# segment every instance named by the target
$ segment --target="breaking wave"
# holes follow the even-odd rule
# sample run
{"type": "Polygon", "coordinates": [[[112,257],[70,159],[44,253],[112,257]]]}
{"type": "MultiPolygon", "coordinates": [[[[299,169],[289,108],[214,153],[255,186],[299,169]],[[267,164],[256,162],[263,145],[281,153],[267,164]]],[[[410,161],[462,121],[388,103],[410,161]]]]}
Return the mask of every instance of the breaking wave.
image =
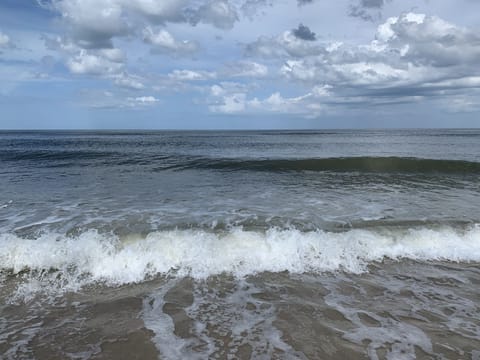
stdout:
{"type": "Polygon", "coordinates": [[[74,237],[50,233],[45,233],[34,240],[24,239],[12,234],[0,234],[0,260],[1,272],[8,277],[21,275],[23,279],[47,279],[50,284],[54,283],[64,291],[76,291],[83,286],[100,282],[110,285],[118,285],[141,282],[158,275],[185,276],[201,279],[224,273],[239,277],[265,272],[280,272],[287,271],[293,273],[342,271],[356,273],[368,272],[368,265],[388,258],[398,260],[474,262],[480,261],[480,226],[475,226],[461,230],[450,228],[429,229],[425,228],[375,231],[358,229],[337,233],[321,231],[303,232],[296,230],[271,229],[265,232],[248,231],[238,228],[218,233],[201,230],[178,230],[153,232],[144,237],[132,235],[122,238],[112,235],[99,234],[96,230],[91,230],[74,237]]]}

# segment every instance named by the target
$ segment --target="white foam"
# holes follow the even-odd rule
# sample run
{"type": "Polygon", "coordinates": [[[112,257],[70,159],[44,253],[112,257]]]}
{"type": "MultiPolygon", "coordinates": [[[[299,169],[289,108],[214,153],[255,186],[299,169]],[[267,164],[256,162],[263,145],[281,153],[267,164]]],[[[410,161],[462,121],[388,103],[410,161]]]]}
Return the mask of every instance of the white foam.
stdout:
{"type": "Polygon", "coordinates": [[[193,359],[193,353],[187,352],[189,342],[175,335],[174,331],[175,327],[173,320],[170,316],[163,312],[163,307],[165,304],[165,296],[171,289],[177,285],[177,280],[172,280],[165,284],[154,293],[145,298],[143,302],[143,306],[142,317],[146,327],[154,332],[155,335],[153,341],[164,358],[169,359],[179,359],[186,358],[193,359]]]}
{"type": "Polygon", "coordinates": [[[84,285],[96,282],[104,282],[111,285],[139,282],[148,277],[168,273],[200,279],[226,272],[239,277],[267,271],[274,272],[288,271],[292,273],[338,271],[358,273],[367,271],[368,264],[387,258],[398,259],[407,258],[421,261],[442,260],[461,262],[480,261],[480,227],[476,226],[467,231],[457,231],[450,228],[376,232],[364,230],[355,230],[339,233],[319,231],[312,232],[272,229],[266,232],[243,231],[239,227],[223,233],[215,233],[202,230],[180,230],[152,232],[145,238],[131,236],[127,242],[112,235],[102,235],[95,231],[88,231],[76,237],[47,233],[34,240],[23,239],[12,234],[0,234],[0,265],[2,270],[11,271],[16,274],[28,268],[30,277],[55,283],[64,290],[75,290],[84,285]]]}
{"type": "Polygon", "coordinates": [[[191,336],[187,338],[181,338],[174,333],[175,328],[172,318],[163,311],[166,293],[177,285],[179,281],[173,280],[169,281],[144,300],[142,316],[146,327],[155,333],[153,340],[163,359],[203,359],[218,358],[237,359],[240,348],[247,345],[251,347],[252,354],[251,358],[262,360],[275,358],[275,351],[281,351],[286,359],[305,359],[306,357],[282,340],[282,333],[273,325],[276,319],[276,310],[275,305],[257,298],[253,295],[261,290],[245,280],[241,279],[220,295],[217,290],[209,289],[205,282],[195,282],[193,292],[193,301],[191,305],[185,308],[185,313],[192,321],[190,332],[191,336]],[[228,351],[226,347],[223,338],[228,338],[228,351]],[[249,303],[253,308],[247,308],[249,303]]]}
{"type": "Polygon", "coordinates": [[[8,202],[2,205],[0,205],[0,209],[6,208],[10,206],[13,202],[14,201],[10,200],[8,202]]]}

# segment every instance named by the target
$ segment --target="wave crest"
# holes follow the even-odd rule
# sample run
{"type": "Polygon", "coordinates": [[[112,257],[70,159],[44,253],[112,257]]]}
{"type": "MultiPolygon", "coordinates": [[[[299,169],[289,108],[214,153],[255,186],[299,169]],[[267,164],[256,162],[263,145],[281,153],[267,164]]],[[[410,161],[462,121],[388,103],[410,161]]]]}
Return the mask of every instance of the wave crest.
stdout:
{"type": "Polygon", "coordinates": [[[14,275],[27,272],[27,278],[60,279],[64,291],[75,291],[85,285],[100,282],[115,285],[140,282],[157,275],[189,276],[199,279],[223,273],[227,273],[240,277],[263,272],[277,272],[288,271],[292,273],[340,271],[359,273],[368,271],[368,265],[386,258],[426,261],[436,260],[462,262],[480,261],[480,227],[476,226],[468,230],[455,230],[451,228],[429,229],[385,230],[381,232],[366,230],[355,230],[339,233],[332,233],[323,231],[303,232],[296,230],[271,229],[265,232],[245,231],[239,228],[220,233],[209,232],[202,230],[178,230],[153,232],[144,238],[133,236],[121,239],[111,235],[102,235],[92,229],[75,237],[47,233],[34,240],[23,239],[11,234],[0,234],[0,261],[2,272],[8,272],[14,275]]]}

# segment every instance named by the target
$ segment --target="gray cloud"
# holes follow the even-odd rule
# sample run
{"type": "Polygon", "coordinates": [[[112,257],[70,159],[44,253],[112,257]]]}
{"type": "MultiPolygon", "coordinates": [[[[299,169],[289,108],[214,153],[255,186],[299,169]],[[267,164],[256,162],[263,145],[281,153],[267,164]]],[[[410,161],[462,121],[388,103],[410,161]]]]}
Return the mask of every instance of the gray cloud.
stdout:
{"type": "Polygon", "coordinates": [[[385,0],[361,0],[360,3],[361,6],[368,8],[382,8],[385,2],[385,0]]]}
{"type": "Polygon", "coordinates": [[[278,59],[289,58],[302,58],[310,56],[319,55],[325,52],[324,46],[320,45],[313,41],[306,41],[294,35],[293,31],[287,31],[282,34],[275,37],[271,37],[261,36],[254,42],[245,45],[245,52],[247,56],[278,59]]]}
{"type": "Polygon", "coordinates": [[[297,0],[298,5],[300,6],[308,4],[310,4],[314,1],[312,0],[297,0]]]}
{"type": "Polygon", "coordinates": [[[196,10],[196,14],[194,18],[194,23],[201,22],[212,25],[220,29],[229,29],[233,28],[234,24],[239,19],[236,7],[227,0],[211,0],[206,4],[202,6],[196,10]]]}
{"type": "Polygon", "coordinates": [[[168,0],[156,1],[134,0],[53,0],[46,8],[60,13],[67,29],[68,36],[79,46],[85,49],[113,48],[113,38],[134,34],[136,29],[147,26],[162,25],[169,23],[184,23],[194,26],[200,23],[209,24],[220,29],[231,29],[239,19],[239,10],[252,16],[260,8],[271,3],[266,0],[210,0],[206,1],[188,0],[168,0]]]}
{"type": "Polygon", "coordinates": [[[315,41],[316,39],[316,34],[310,30],[310,28],[300,23],[298,27],[298,28],[292,30],[292,33],[298,38],[304,40],[311,41],[315,41]]]}
{"type": "Polygon", "coordinates": [[[381,11],[385,4],[386,0],[356,0],[356,2],[350,5],[349,10],[349,16],[360,18],[367,21],[372,21],[377,20],[381,18],[381,11]]]}
{"type": "Polygon", "coordinates": [[[475,103],[480,104],[479,100],[471,96],[464,96],[466,90],[478,93],[480,89],[480,70],[477,65],[480,54],[480,35],[472,30],[456,26],[437,17],[411,13],[407,13],[400,16],[391,18],[379,26],[374,40],[367,44],[359,45],[349,45],[337,42],[323,44],[301,41],[288,32],[273,38],[260,38],[255,42],[247,46],[253,56],[272,58],[282,62],[281,73],[289,81],[293,80],[308,86],[328,85],[329,98],[322,98],[323,104],[345,104],[349,106],[359,106],[363,104],[382,105],[417,102],[423,100],[440,101],[449,98],[458,106],[464,104],[472,109],[476,109],[475,103]]]}
{"type": "Polygon", "coordinates": [[[112,38],[116,36],[124,36],[129,32],[128,25],[123,16],[123,8],[121,3],[112,1],[102,0],[85,0],[83,1],[75,0],[52,1],[52,6],[61,14],[65,24],[72,39],[78,46],[88,49],[113,48],[112,38]]]}
{"type": "Polygon", "coordinates": [[[258,13],[260,9],[270,6],[271,7],[273,6],[274,2],[273,0],[246,0],[240,7],[241,10],[243,14],[247,17],[251,19],[258,13]]]}

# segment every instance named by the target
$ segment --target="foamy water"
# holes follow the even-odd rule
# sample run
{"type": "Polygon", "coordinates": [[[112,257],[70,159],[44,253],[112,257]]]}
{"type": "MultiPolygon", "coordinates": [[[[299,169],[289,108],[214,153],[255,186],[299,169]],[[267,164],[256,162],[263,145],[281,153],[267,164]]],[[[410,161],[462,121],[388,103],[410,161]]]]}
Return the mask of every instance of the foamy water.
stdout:
{"type": "Polygon", "coordinates": [[[49,287],[57,285],[64,291],[75,291],[85,285],[100,282],[110,285],[119,285],[140,282],[158,275],[188,276],[197,279],[204,279],[210,276],[226,273],[239,278],[263,272],[318,273],[332,271],[342,271],[359,274],[368,270],[368,265],[386,258],[397,260],[404,259],[427,261],[480,262],[480,226],[474,226],[466,230],[456,230],[452,228],[388,230],[379,231],[355,230],[337,233],[321,231],[303,232],[291,229],[287,230],[271,229],[265,232],[245,231],[240,228],[218,233],[201,230],[180,230],[152,232],[145,237],[131,235],[123,238],[113,235],[101,234],[93,230],[71,237],[59,234],[46,233],[35,239],[23,239],[11,234],[0,234],[0,262],[2,270],[16,274],[26,271],[25,279],[48,281],[49,287]]]}

